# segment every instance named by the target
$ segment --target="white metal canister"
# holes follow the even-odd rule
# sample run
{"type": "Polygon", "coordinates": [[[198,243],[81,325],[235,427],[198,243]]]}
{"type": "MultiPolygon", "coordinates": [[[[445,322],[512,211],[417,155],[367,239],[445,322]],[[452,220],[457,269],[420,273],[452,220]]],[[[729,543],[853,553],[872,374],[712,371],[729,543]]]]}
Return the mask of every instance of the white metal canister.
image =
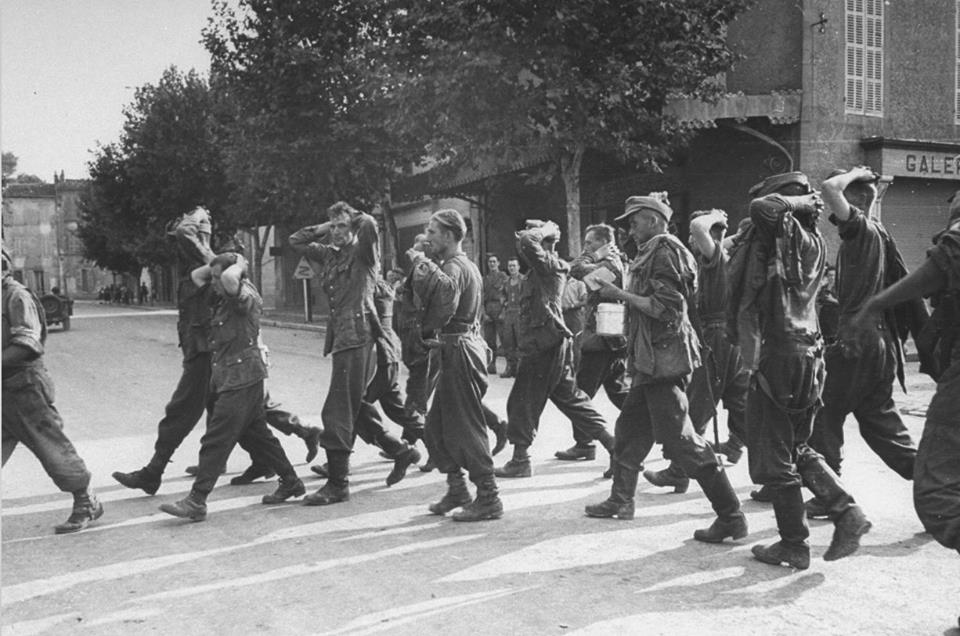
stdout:
{"type": "Polygon", "coordinates": [[[597,334],[604,336],[619,336],[624,334],[624,316],[625,306],[619,303],[605,302],[598,304],[596,316],[597,320],[597,334]]]}

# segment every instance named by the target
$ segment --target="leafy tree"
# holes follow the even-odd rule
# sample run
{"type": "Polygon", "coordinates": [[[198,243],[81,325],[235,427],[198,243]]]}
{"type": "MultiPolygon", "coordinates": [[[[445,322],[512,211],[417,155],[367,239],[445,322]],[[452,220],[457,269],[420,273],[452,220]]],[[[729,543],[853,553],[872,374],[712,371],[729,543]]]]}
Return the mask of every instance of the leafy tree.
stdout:
{"type": "Polygon", "coordinates": [[[220,230],[230,230],[237,225],[225,212],[227,185],[217,143],[215,113],[219,104],[206,82],[194,71],[183,73],[171,66],[163,74],[159,82],[138,88],[132,102],[124,111],[124,123],[120,141],[98,149],[90,166],[92,183],[89,194],[81,200],[81,221],[78,233],[85,246],[85,256],[103,267],[116,271],[135,272],[142,266],[168,264],[173,256],[165,237],[167,224],[198,204],[208,208],[220,230]]]}
{"type": "Polygon", "coordinates": [[[423,155],[423,143],[409,136],[405,138],[385,124],[388,117],[379,98],[385,87],[370,81],[376,71],[373,53],[389,34],[390,2],[364,0],[339,0],[332,2],[269,0],[241,0],[235,7],[222,1],[215,6],[215,17],[204,33],[206,46],[212,55],[211,81],[233,110],[224,114],[221,139],[227,173],[235,188],[229,201],[237,217],[250,220],[250,224],[291,223],[313,220],[326,206],[342,198],[366,209],[381,203],[388,226],[393,219],[389,213],[389,182],[400,169],[423,155]]]}
{"type": "Polygon", "coordinates": [[[725,26],[750,4],[752,0],[667,0],[632,2],[609,0],[556,0],[545,2],[517,2],[510,0],[399,0],[393,4],[390,36],[383,50],[380,81],[391,86],[388,126],[421,135],[436,158],[454,168],[479,158],[494,158],[507,165],[527,152],[542,152],[551,157],[563,180],[567,201],[567,237],[570,254],[579,252],[579,176],[584,153],[588,148],[615,152],[622,160],[656,171],[685,136],[678,126],[661,115],[667,97],[680,94],[711,100],[721,89],[710,79],[729,68],[736,58],[725,42],[725,26]]]}
{"type": "Polygon", "coordinates": [[[2,152],[2,182],[4,186],[7,184],[9,177],[11,177],[16,170],[18,162],[18,157],[11,152],[2,152]]]}

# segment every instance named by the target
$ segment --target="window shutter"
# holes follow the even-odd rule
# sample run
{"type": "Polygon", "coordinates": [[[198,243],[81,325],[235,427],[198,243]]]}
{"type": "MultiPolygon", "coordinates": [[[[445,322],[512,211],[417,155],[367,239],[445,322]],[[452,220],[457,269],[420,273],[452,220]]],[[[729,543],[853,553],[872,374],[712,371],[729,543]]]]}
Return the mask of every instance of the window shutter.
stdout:
{"type": "Polygon", "coordinates": [[[883,93],[883,21],[882,17],[883,0],[846,0],[845,29],[846,62],[845,79],[845,112],[853,114],[882,115],[883,93]]]}

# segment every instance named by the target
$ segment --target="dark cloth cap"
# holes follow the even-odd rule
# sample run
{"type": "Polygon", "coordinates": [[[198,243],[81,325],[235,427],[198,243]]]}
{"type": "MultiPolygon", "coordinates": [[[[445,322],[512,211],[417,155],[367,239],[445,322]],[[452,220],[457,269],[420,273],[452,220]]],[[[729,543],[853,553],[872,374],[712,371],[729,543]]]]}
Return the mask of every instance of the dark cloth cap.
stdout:
{"type": "Polygon", "coordinates": [[[436,221],[440,225],[453,232],[457,240],[461,240],[466,234],[466,224],[462,216],[457,210],[451,209],[443,209],[434,213],[430,218],[436,221]]]}
{"type": "Polygon", "coordinates": [[[750,188],[748,192],[750,196],[757,198],[769,195],[788,185],[794,184],[802,186],[805,190],[805,193],[810,193],[814,191],[810,185],[808,177],[803,172],[795,171],[770,176],[750,188]]]}
{"type": "Polygon", "coordinates": [[[668,222],[671,220],[673,213],[672,209],[665,203],[658,198],[651,196],[631,196],[625,202],[625,212],[613,221],[619,225],[624,225],[632,214],[641,210],[646,209],[656,212],[668,222]]]}

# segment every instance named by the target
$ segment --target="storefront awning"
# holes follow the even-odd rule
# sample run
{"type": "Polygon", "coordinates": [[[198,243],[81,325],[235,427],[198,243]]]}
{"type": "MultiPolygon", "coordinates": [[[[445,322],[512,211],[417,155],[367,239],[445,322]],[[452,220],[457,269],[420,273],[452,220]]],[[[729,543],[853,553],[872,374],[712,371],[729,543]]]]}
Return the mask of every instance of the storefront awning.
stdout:
{"type": "Polygon", "coordinates": [[[674,117],[683,124],[693,128],[715,128],[717,119],[731,119],[742,122],[750,118],[765,117],[772,123],[778,125],[795,123],[800,119],[802,95],[800,91],[776,92],[765,94],[728,94],[712,105],[701,100],[685,98],[668,100],[664,108],[664,114],[674,117]]]}

